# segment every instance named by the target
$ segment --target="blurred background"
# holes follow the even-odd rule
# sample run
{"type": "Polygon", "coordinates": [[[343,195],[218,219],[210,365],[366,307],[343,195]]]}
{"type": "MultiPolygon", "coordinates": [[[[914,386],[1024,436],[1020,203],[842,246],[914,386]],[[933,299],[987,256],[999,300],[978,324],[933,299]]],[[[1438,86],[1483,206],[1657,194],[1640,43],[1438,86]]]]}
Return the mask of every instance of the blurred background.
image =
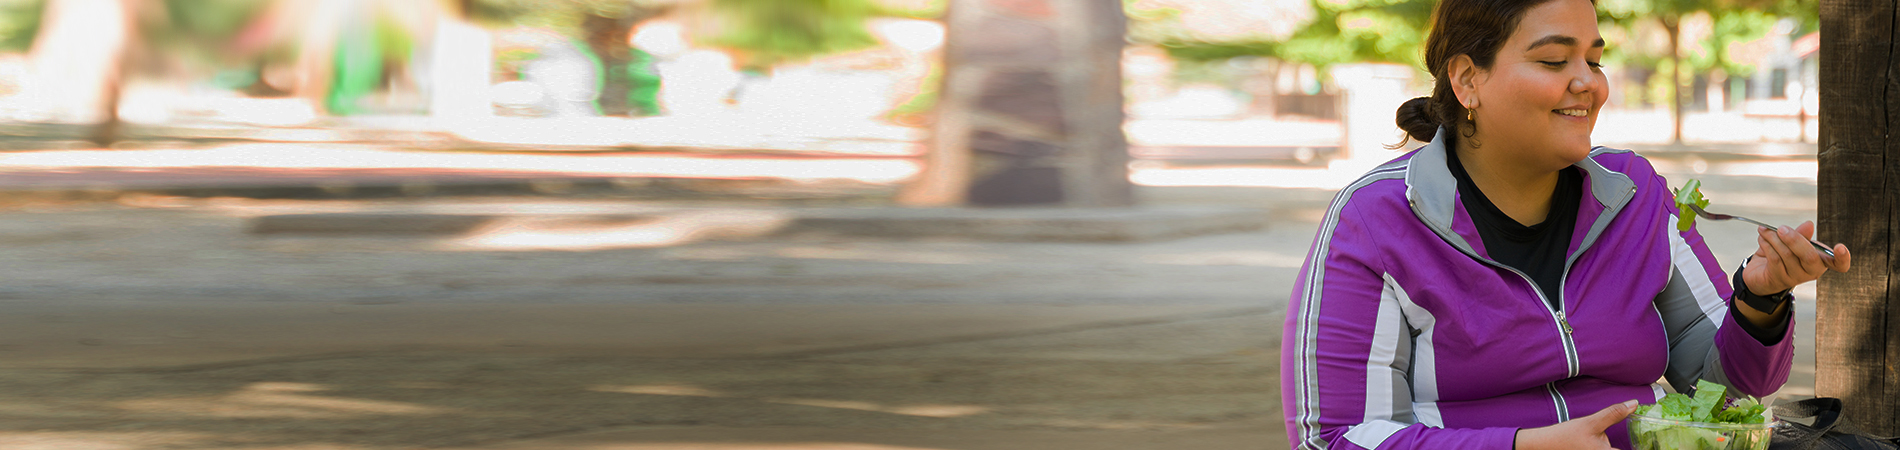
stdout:
{"type": "MultiPolygon", "coordinates": [[[[1396,105],[1430,90],[1420,54],[1431,0],[0,0],[0,311],[0,447],[63,449],[1109,449],[1286,448],[1279,396],[1278,344],[1286,300],[1332,193],[1371,167],[1397,155],[1396,105]]],[[[1814,0],[1598,0],[1611,94],[1595,131],[1596,144],[1639,150],[1676,184],[1695,177],[1720,211],[1791,225],[1815,217],[1818,17],[1814,0]]],[[[1812,285],[1797,289],[1798,365],[1782,399],[1813,395],[1812,285]]],[[[1704,223],[1716,256],[1730,266],[1755,249],[1751,226],[1704,223]]]]}
{"type": "MultiPolygon", "coordinates": [[[[127,141],[218,136],[307,141],[347,135],[313,130],[406,130],[448,140],[515,144],[630,146],[670,144],[730,145],[739,133],[783,138],[848,137],[885,141],[914,141],[931,122],[944,63],[946,0],[488,0],[446,1],[304,0],[127,1],[8,0],[0,4],[0,116],[19,129],[12,141],[78,138],[105,146],[127,141]],[[736,133],[705,132],[716,124],[743,129],[736,133]]],[[[1425,95],[1430,85],[1419,58],[1431,1],[1320,1],[1124,0],[1127,23],[1123,89],[1137,157],[1148,147],[1312,143],[1291,155],[1304,164],[1334,156],[1349,93],[1384,88],[1358,85],[1395,79],[1403,96],[1425,95]]],[[[1706,143],[1812,142],[1816,133],[1817,12],[1811,1],[1605,0],[1599,4],[1609,46],[1604,59],[1613,89],[1596,141],[1609,145],[1706,143]]],[[[876,152],[918,152],[894,147],[876,152]]]]}

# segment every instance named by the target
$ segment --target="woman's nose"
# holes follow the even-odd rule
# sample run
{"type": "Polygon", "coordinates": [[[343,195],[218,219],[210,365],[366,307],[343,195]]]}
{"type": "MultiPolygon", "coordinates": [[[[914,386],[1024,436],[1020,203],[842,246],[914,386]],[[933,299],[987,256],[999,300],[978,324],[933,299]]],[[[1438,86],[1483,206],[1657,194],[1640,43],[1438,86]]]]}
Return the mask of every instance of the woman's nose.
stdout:
{"type": "Polygon", "coordinates": [[[1591,87],[1591,83],[1587,80],[1583,78],[1574,78],[1569,85],[1569,90],[1573,93],[1586,93],[1590,91],[1591,87]]]}

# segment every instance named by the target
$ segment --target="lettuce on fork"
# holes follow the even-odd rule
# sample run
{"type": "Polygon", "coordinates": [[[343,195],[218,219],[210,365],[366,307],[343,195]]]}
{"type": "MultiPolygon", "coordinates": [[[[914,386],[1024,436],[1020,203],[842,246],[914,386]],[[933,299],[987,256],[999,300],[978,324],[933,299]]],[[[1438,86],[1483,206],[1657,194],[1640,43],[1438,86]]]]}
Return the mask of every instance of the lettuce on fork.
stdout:
{"type": "Polygon", "coordinates": [[[1691,228],[1696,217],[1695,212],[1688,206],[1692,204],[1698,207],[1706,208],[1709,203],[1699,191],[1700,180],[1689,179],[1682,188],[1676,190],[1675,202],[1679,210],[1679,220],[1677,225],[1678,231],[1686,231],[1691,228]]]}

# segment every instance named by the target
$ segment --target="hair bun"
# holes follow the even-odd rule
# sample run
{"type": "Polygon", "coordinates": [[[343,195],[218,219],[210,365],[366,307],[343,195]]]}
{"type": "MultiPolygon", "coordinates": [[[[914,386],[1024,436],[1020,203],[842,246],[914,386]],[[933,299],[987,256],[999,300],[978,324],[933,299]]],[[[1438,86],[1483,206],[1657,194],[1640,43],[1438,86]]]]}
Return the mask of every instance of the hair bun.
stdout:
{"type": "Polygon", "coordinates": [[[1418,97],[1406,101],[1397,109],[1396,118],[1396,124],[1412,138],[1421,142],[1430,142],[1434,137],[1439,127],[1439,121],[1434,118],[1431,112],[1429,97],[1418,97]]]}

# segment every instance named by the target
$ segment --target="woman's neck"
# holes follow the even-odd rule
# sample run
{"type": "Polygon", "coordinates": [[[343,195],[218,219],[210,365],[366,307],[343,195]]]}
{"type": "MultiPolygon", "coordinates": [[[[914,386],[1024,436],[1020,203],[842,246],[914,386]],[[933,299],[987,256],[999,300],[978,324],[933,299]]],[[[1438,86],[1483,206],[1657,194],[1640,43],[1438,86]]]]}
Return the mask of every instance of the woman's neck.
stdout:
{"type": "Polygon", "coordinates": [[[1494,147],[1471,147],[1461,141],[1457,147],[1459,162],[1484,196],[1500,210],[1518,223],[1529,226],[1544,222],[1551,208],[1551,200],[1559,179],[1559,171],[1529,168],[1524,162],[1508,159],[1508,150],[1494,147]]]}

